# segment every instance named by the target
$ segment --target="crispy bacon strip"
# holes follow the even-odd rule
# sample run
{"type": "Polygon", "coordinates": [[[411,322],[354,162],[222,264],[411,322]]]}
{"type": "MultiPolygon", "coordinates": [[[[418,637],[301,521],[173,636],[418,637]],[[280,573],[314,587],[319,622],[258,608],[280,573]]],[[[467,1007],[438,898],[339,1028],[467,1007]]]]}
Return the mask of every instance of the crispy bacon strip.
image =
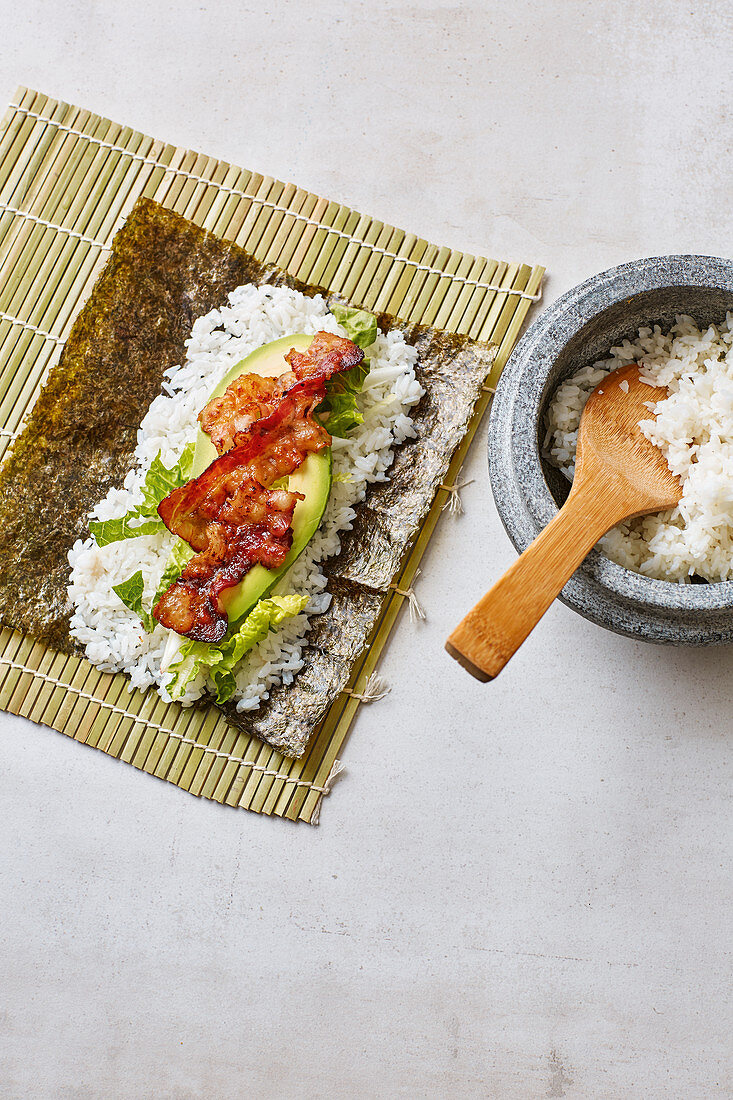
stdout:
{"type": "Polygon", "coordinates": [[[302,353],[293,348],[285,357],[290,364],[298,381],[317,379],[322,385],[335,374],[358,365],[364,359],[364,351],[350,340],[324,331],[319,331],[307,349],[302,353]]]}
{"type": "Polygon", "coordinates": [[[284,403],[266,420],[270,425],[269,433],[264,427],[265,421],[258,423],[247,442],[222,454],[200,476],[174,491],[160,503],[158,511],[166,526],[199,552],[154,608],[153,614],[164,626],[192,639],[211,642],[225,637],[228,618],[218,598],[222,591],[239,583],[252,565],[259,563],[270,569],[279,568],[292,545],[292,513],[300,494],[268,488],[277,480],[295,471],[309,454],[330,445],[329,433],[309,417],[297,419],[294,401],[284,403]]]}
{"type": "Polygon", "coordinates": [[[219,642],[226,634],[228,619],[219,599],[222,592],[238,584],[252,567],[259,563],[269,569],[280,568],[292,545],[292,516],[296,503],[303,495],[282,490],[266,490],[249,478],[214,511],[205,531],[206,547],[192,558],[177,581],[166,591],[153,610],[154,616],[162,625],[192,639],[208,642],[219,642]]]}
{"type": "Polygon", "coordinates": [[[293,410],[287,402],[282,402],[277,411],[253,426],[246,441],[217,458],[200,476],[175,490],[157,507],[160,517],[171,532],[180,536],[196,550],[204,550],[207,544],[206,527],[223,503],[244,485],[254,481],[267,488],[280,478],[288,475],[301,465],[308,453],[319,451],[330,445],[331,438],[326,430],[309,418],[289,417],[293,410]]]}
{"type": "Polygon", "coordinates": [[[219,456],[235,446],[235,437],[245,432],[255,421],[272,413],[281,393],[280,378],[264,377],[254,374],[244,374],[235,379],[221,396],[210,401],[198,416],[202,430],[209,434],[219,456]]]}
{"type": "Polygon", "coordinates": [[[300,495],[270,488],[274,482],[297,469],[309,454],[331,445],[330,433],[312,418],[313,409],[324,399],[327,379],[361,362],[364,353],[349,340],[320,331],[303,354],[292,349],[285,357],[293,371],[272,379],[249,374],[234,381],[221,397],[211,400],[199,416],[202,429],[210,434],[219,456],[201,475],[165,497],[157,511],[169,530],[184,539],[197,553],[154,608],[152,615],[168,628],[195,640],[214,642],[223,639],[229,622],[219,598],[223,591],[238,584],[255,563],[273,569],[281,566],[292,544],[292,514],[300,495]]]}
{"type": "Polygon", "coordinates": [[[349,369],[362,361],[365,353],[350,340],[322,331],[316,334],[308,348],[303,353],[292,348],[285,357],[293,370],[274,379],[246,373],[233,381],[223,395],[210,401],[198,416],[202,430],[209,434],[220,455],[241,443],[254,424],[264,421],[276,412],[283,401],[295,397],[300,403],[296,416],[306,416],[324,399],[326,382],[338,372],[349,369]]]}

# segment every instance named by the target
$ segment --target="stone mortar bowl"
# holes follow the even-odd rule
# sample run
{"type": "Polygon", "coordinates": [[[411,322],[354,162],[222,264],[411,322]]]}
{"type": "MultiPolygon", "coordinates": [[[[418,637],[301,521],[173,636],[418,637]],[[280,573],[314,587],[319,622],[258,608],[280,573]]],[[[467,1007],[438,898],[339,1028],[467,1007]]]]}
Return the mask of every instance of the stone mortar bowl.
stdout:
{"type": "MultiPolygon", "coordinates": [[[[489,465],[492,488],[501,519],[517,551],[523,551],[555,515],[570,489],[564,476],[541,457],[545,412],[559,382],[585,365],[607,356],[611,347],[635,335],[641,326],[661,325],[663,333],[670,328],[679,312],[691,315],[700,328],[724,320],[726,312],[733,309],[733,261],[711,257],[682,255],[642,259],[598,274],[561,296],[538,317],[518,344],[503,371],[493,403],[489,426],[489,465]]],[[[709,645],[733,642],[733,582],[680,584],[647,578],[623,568],[594,549],[563,590],[560,599],[588,619],[618,633],[652,642],[679,645],[709,645]]]]}

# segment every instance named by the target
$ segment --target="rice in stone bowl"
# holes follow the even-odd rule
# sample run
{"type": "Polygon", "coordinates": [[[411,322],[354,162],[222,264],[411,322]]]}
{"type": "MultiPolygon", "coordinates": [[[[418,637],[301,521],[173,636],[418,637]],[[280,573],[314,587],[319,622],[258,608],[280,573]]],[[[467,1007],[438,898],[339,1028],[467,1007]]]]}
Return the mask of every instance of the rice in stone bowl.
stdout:
{"type": "Polygon", "coordinates": [[[681,314],[667,334],[658,326],[640,329],[636,337],[610,349],[609,357],[582,368],[558,387],[547,411],[543,456],[573,481],[579,422],[588,396],[610,371],[637,362],[646,381],[657,387],[666,387],[668,396],[649,405],[656,418],[640,422],[645,436],[661,449],[672,471],[679,476],[683,489],[681,501],[674,509],[626,521],[610,530],[599,543],[600,549],[616,564],[652,578],[680,583],[701,579],[713,582],[733,579],[733,313],[728,313],[723,323],[700,330],[692,317],[681,314]]]}

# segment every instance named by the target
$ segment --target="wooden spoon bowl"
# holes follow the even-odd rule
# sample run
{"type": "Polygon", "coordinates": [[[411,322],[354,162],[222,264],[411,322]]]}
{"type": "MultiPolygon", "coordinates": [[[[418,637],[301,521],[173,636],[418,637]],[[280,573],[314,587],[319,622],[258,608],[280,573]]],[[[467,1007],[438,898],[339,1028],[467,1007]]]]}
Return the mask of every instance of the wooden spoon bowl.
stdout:
{"type": "Polygon", "coordinates": [[[633,364],[610,373],[591,394],[582,415],[578,437],[575,477],[569,496],[557,516],[453,631],[446,644],[446,650],[479,680],[493,679],[511,658],[601,536],[622,520],[674,507],[681,497],[681,483],[669,468],[663,454],[642,433],[638,422],[654,417],[647,405],[665,398],[666,391],[648,384],[640,375],[638,366],[633,364]]]}

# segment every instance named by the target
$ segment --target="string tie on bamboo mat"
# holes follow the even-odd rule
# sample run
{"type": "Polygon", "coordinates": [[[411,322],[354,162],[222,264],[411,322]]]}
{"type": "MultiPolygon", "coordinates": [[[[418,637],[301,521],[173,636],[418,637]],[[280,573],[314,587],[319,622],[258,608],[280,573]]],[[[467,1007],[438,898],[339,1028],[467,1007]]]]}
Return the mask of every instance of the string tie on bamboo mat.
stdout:
{"type": "Polygon", "coordinates": [[[491,385],[487,383],[487,384],[482,385],[481,389],[482,391],[493,395],[496,389],[495,386],[491,385]]]}
{"type": "Polygon", "coordinates": [[[70,236],[90,245],[102,248],[108,248],[107,244],[85,235],[73,229],[56,224],[30,212],[21,210],[6,203],[0,203],[0,211],[7,212],[17,216],[25,218],[35,223],[70,236]]]}
{"type": "MultiPolygon", "coordinates": [[[[406,589],[400,588],[395,582],[388,587],[393,591],[408,600],[410,622],[423,621],[427,618],[425,611],[416,596],[412,585],[406,589]]],[[[420,573],[420,569],[417,569],[413,578],[413,584],[420,573]]]]}
{"type": "Polygon", "coordinates": [[[22,320],[0,310],[0,319],[14,325],[20,326],[55,343],[62,344],[65,342],[63,338],[47,332],[41,329],[27,321],[22,320]]]}
{"type": "Polygon", "coordinates": [[[449,495],[441,510],[442,511],[448,510],[449,513],[457,516],[463,513],[463,505],[460,494],[461,490],[474,483],[475,479],[465,480],[463,481],[456,479],[453,485],[446,484],[442,484],[438,487],[446,491],[449,495]]]}
{"type": "Polygon", "coordinates": [[[343,693],[365,704],[368,704],[379,700],[383,698],[391,691],[391,687],[383,677],[376,673],[372,673],[365,684],[364,691],[360,693],[348,688],[343,688],[343,693]]]}
{"type": "Polygon", "coordinates": [[[319,825],[321,807],[324,797],[330,793],[332,784],[336,777],[343,772],[345,767],[341,761],[336,759],[326,779],[310,819],[310,824],[314,826],[319,825]]]}

